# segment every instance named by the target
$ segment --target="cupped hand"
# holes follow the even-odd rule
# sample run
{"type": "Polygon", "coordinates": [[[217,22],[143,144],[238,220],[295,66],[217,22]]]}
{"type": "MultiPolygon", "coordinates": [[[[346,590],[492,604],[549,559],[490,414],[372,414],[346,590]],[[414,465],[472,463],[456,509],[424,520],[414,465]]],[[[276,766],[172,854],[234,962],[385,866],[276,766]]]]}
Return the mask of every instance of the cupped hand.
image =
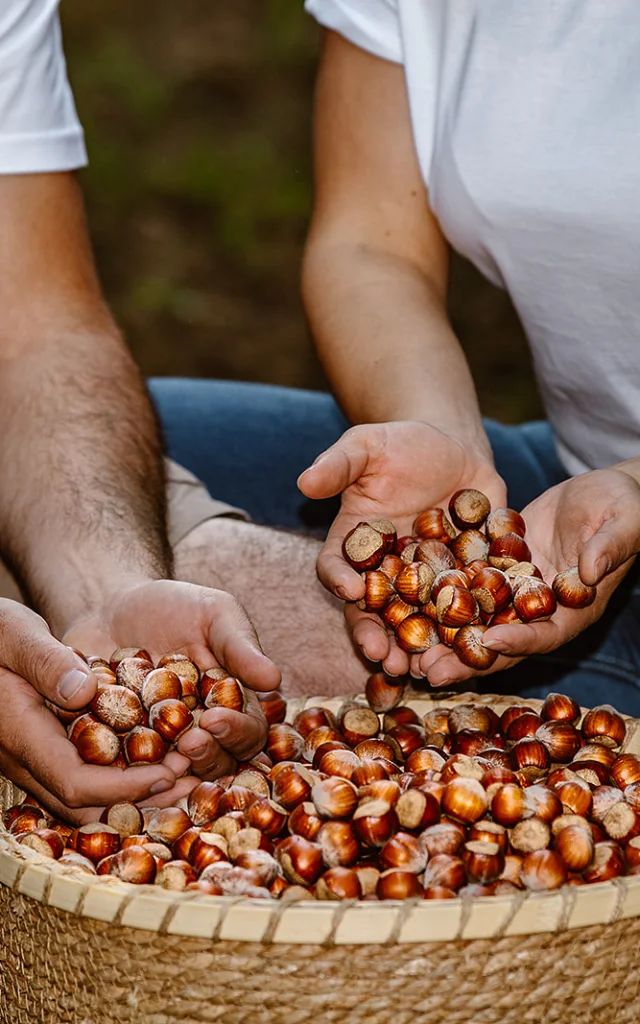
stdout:
{"type": "MultiPolygon", "coordinates": [[[[559,606],[551,619],[545,621],[497,626],[486,631],[482,643],[501,654],[488,673],[510,667],[530,654],[549,652],[566,643],[601,617],[613,592],[629,570],[640,548],[640,485],[624,471],[613,468],[589,472],[551,488],[522,511],[527,527],[526,539],[532,553],[532,560],[540,569],[546,581],[551,584],[558,571],[577,566],[583,583],[598,586],[595,602],[582,610],[559,606]]],[[[438,647],[418,657],[415,664],[433,686],[440,687],[459,682],[479,673],[463,665],[451,650],[438,647]]]]}
{"type": "MultiPolygon", "coordinates": [[[[411,535],[414,518],[425,508],[437,506],[446,507],[451,494],[462,487],[477,488],[486,494],[495,508],[506,505],[506,489],[488,454],[488,446],[474,448],[422,422],[409,421],[357,426],[350,429],[303,473],[298,482],[303,494],[315,500],[342,494],[341,507],[318,558],[317,573],[326,588],[347,602],[358,602],[365,592],[361,575],[349,566],[342,555],[342,543],[346,534],[362,520],[389,518],[394,522],[399,536],[411,535]]],[[[403,675],[409,670],[409,658],[395,643],[378,617],[359,610],[351,603],[346,606],[346,618],[355,643],[369,660],[383,663],[384,670],[392,675],[403,675]]]]}
{"type": "Polygon", "coordinates": [[[86,664],[71,650],[52,636],[44,620],[28,609],[12,601],[0,599],[0,772],[37,798],[55,814],[80,823],[98,817],[100,805],[121,800],[140,800],[173,790],[177,778],[171,767],[166,764],[132,768],[127,770],[85,764],[69,741],[64,727],[47,707],[45,699],[71,711],[84,707],[95,695],[96,680],[86,664]]]}
{"type": "Polygon", "coordinates": [[[186,655],[203,670],[222,666],[242,680],[247,693],[247,708],[244,714],[218,708],[207,710],[200,719],[199,726],[180,737],[176,750],[168,753],[165,763],[179,780],[178,788],[162,798],[166,802],[183,794],[188,781],[180,777],[191,771],[206,779],[231,772],[237,760],[246,760],[262,749],[267,736],[267,724],[254,690],[267,691],[277,688],[281,679],[280,672],[262,651],[255,630],[241,605],[228,593],[187,583],[164,580],[151,582],[115,591],[98,611],[69,629],[64,638],[65,642],[86,652],[109,656],[115,647],[144,646],[154,661],[166,653],[177,652],[186,655]]]}

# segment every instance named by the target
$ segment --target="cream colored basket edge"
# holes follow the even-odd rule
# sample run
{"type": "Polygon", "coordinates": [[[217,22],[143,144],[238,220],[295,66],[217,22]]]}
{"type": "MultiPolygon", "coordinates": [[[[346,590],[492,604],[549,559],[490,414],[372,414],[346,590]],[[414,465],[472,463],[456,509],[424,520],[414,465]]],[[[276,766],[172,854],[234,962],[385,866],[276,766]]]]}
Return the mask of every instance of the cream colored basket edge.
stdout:
{"type": "MultiPolygon", "coordinates": [[[[111,878],[86,876],[19,845],[0,824],[0,884],[44,905],[79,917],[171,936],[186,936],[217,941],[327,945],[379,945],[461,941],[549,933],[615,923],[640,916],[640,875],[588,886],[566,887],[556,892],[428,902],[417,900],[376,902],[305,902],[284,905],[277,901],[205,896],[195,893],[174,893],[152,886],[133,886],[111,878]]],[[[489,704],[498,714],[515,702],[538,708],[541,702],[516,698],[468,693],[442,700],[427,700],[423,694],[412,692],[404,701],[422,715],[429,709],[469,702],[489,704]]],[[[344,698],[306,698],[289,701],[288,721],[304,706],[321,705],[336,712],[344,698]]],[[[627,717],[627,734],[623,750],[640,754],[640,721],[627,717]]],[[[6,780],[0,778],[0,811],[21,798],[21,792],[6,780]]]]}

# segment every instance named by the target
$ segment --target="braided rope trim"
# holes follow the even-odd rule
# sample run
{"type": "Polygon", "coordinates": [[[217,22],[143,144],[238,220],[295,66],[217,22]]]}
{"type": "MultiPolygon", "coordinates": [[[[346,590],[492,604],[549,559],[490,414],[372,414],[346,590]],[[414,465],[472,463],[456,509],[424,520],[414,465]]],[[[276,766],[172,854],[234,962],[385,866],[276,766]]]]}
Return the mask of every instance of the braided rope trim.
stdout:
{"type": "MultiPolygon", "coordinates": [[[[90,876],[58,862],[49,860],[18,844],[0,823],[0,883],[48,907],[63,910],[75,916],[171,936],[186,936],[212,940],[277,944],[334,946],[456,942],[568,931],[640,917],[640,875],[583,887],[568,887],[549,893],[520,892],[516,895],[428,902],[418,900],[375,902],[345,901],[289,904],[273,901],[172,892],[153,886],[132,886],[108,876],[90,876]]],[[[517,700],[469,693],[438,701],[426,700],[424,694],[409,692],[405,700],[419,712],[437,706],[449,707],[472,701],[492,706],[497,712],[517,700]]],[[[337,711],[343,699],[301,699],[289,702],[290,720],[304,707],[316,703],[337,711]]],[[[627,735],[623,750],[640,752],[640,721],[627,718],[627,735]]],[[[0,777],[0,811],[15,801],[20,791],[0,777]]],[[[541,702],[532,700],[523,702],[536,709],[541,702]]]]}

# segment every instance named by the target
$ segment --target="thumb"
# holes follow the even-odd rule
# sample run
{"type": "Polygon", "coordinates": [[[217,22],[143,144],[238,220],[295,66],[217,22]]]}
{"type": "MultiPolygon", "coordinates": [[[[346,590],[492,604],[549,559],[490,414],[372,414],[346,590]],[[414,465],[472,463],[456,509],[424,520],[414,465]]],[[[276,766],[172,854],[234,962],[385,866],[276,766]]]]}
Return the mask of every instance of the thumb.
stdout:
{"type": "Polygon", "coordinates": [[[15,602],[2,599],[0,603],[0,666],[20,676],[28,682],[44,697],[56,705],[73,710],[84,707],[92,700],[96,690],[97,680],[86,663],[70,648],[65,646],[53,637],[46,623],[39,615],[15,602]]]}
{"type": "Polygon", "coordinates": [[[311,466],[301,474],[298,480],[298,488],[308,497],[314,499],[324,499],[340,494],[359,479],[365,472],[369,457],[369,453],[365,438],[358,428],[351,428],[332,446],[319,456],[311,466]]]}
{"type": "Polygon", "coordinates": [[[636,555],[640,547],[640,536],[637,509],[629,510],[622,508],[618,513],[603,523],[593,537],[585,544],[580,553],[578,564],[580,577],[585,584],[594,585],[601,581],[604,577],[621,566],[636,555]]]}

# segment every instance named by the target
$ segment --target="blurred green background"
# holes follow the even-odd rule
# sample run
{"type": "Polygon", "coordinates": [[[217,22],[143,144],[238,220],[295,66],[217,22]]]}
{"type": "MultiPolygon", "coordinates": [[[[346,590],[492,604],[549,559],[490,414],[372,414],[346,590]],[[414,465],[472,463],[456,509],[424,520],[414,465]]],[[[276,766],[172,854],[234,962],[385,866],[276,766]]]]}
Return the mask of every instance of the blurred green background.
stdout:
{"type": "MultiPolygon", "coordinates": [[[[311,199],[310,160],[310,110],[319,32],[302,10],[302,0],[100,0],[64,0],[61,10],[69,70],[89,149],[90,167],[82,174],[94,245],[107,296],[145,373],[231,378],[323,389],[327,386],[314,354],[299,300],[299,264],[311,199]]],[[[451,316],[472,363],[484,413],[511,423],[540,414],[540,408],[525,342],[510,303],[462,260],[455,260],[451,289],[451,316]]]]}

